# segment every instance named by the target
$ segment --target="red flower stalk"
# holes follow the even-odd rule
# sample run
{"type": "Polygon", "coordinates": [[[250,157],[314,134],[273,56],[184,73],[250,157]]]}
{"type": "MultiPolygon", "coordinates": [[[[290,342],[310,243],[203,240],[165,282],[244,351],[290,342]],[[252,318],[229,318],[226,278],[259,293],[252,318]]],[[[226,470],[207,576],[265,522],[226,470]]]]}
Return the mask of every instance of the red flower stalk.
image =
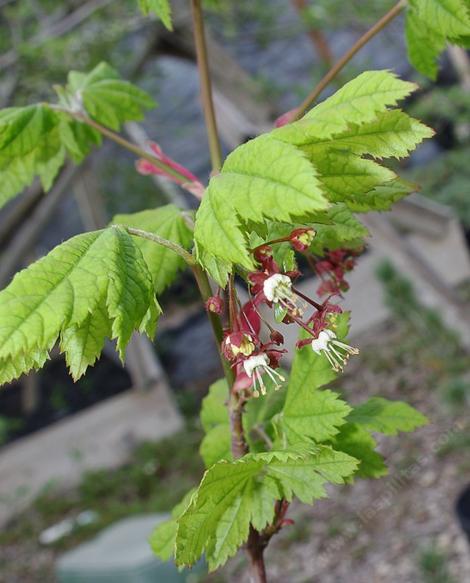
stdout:
{"type": "Polygon", "coordinates": [[[143,159],[139,159],[136,163],[136,168],[139,173],[143,175],[149,175],[151,174],[165,177],[195,195],[196,197],[201,198],[204,192],[204,187],[194,174],[171,158],[164,154],[160,146],[154,142],[149,142],[149,147],[156,158],[168,166],[184,176],[186,180],[178,178],[163,169],[156,166],[147,160],[143,159]]]}
{"type": "Polygon", "coordinates": [[[279,365],[279,360],[285,351],[274,348],[272,342],[265,344],[261,342],[259,335],[261,324],[261,320],[254,302],[249,300],[241,309],[233,323],[233,330],[226,335],[222,343],[222,351],[226,359],[231,361],[236,373],[236,377],[233,388],[236,392],[252,388],[253,396],[258,397],[266,394],[265,375],[272,380],[275,391],[279,388],[284,380],[283,376],[275,370],[279,365]]]}
{"type": "Polygon", "coordinates": [[[336,295],[340,295],[349,289],[349,283],[344,279],[345,274],[353,269],[356,264],[355,256],[359,254],[356,251],[350,250],[339,249],[334,251],[330,251],[325,254],[325,258],[315,263],[315,272],[321,277],[322,281],[317,290],[319,296],[327,295],[330,297],[336,295]]]}

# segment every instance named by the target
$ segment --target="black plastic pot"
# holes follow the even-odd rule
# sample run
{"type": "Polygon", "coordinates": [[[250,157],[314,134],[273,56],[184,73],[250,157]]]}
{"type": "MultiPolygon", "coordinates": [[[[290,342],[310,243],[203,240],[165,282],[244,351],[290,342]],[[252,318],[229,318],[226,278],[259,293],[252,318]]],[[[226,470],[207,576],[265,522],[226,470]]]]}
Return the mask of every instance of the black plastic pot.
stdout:
{"type": "Polygon", "coordinates": [[[469,542],[470,542],[470,485],[468,485],[462,492],[458,498],[456,504],[456,513],[461,526],[466,535],[469,542]]]}

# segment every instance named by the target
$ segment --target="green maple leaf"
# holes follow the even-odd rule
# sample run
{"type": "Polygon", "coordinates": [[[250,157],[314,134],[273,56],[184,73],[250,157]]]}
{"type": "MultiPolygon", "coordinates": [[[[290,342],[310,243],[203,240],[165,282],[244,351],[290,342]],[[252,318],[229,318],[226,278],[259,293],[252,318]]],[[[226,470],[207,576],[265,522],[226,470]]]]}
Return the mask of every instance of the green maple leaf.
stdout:
{"type": "Polygon", "coordinates": [[[177,521],[191,503],[192,498],[197,488],[193,488],[183,497],[182,501],[175,506],[172,511],[172,518],[157,525],[149,538],[149,542],[153,552],[163,561],[168,561],[174,557],[176,538],[178,525],[177,521]]]}
{"type": "Polygon", "coordinates": [[[311,222],[316,232],[310,249],[315,253],[323,256],[325,249],[333,250],[339,248],[352,248],[363,244],[363,240],[368,234],[367,230],[354,216],[345,204],[339,203],[333,205],[324,216],[330,220],[330,224],[311,222]]]}
{"type": "Polygon", "coordinates": [[[394,157],[398,159],[408,156],[424,139],[430,138],[435,134],[432,130],[417,120],[412,118],[399,109],[380,112],[373,120],[360,124],[350,124],[347,129],[327,139],[313,139],[305,149],[309,156],[315,159],[324,149],[341,150],[347,150],[351,153],[358,155],[366,154],[375,158],[385,158],[394,157]]]}
{"type": "Polygon", "coordinates": [[[329,199],[333,202],[343,202],[347,205],[354,208],[356,202],[368,203],[368,192],[379,186],[396,179],[395,173],[371,160],[361,158],[346,151],[342,152],[330,150],[316,157],[316,165],[320,174],[320,179],[329,199]]]}
{"type": "Polygon", "coordinates": [[[168,30],[173,30],[171,14],[171,7],[170,0],[138,0],[141,11],[146,15],[150,13],[154,13],[163,23],[168,30]]]}
{"type": "Polygon", "coordinates": [[[389,210],[393,203],[394,203],[418,189],[417,185],[400,178],[396,178],[383,184],[380,184],[372,189],[364,196],[351,197],[348,201],[348,208],[355,212],[382,211],[389,210]]]}
{"type": "Polygon", "coordinates": [[[0,207],[21,190],[33,182],[35,176],[39,176],[45,190],[49,189],[60,167],[65,159],[65,149],[61,142],[59,128],[59,115],[43,105],[33,105],[22,108],[8,108],[0,112],[0,207]]]}
{"type": "Polygon", "coordinates": [[[102,62],[89,73],[71,71],[68,76],[68,82],[65,89],[66,97],[83,104],[88,115],[111,129],[118,130],[124,121],[139,120],[143,119],[144,111],[155,106],[155,102],[147,93],[136,86],[120,78],[119,74],[106,63],[102,62]]]}
{"type": "Polygon", "coordinates": [[[206,434],[203,439],[200,446],[200,454],[207,468],[215,463],[223,459],[230,460],[232,456],[231,453],[231,437],[228,412],[226,404],[229,394],[228,386],[225,379],[221,379],[210,386],[207,396],[203,399],[200,417],[202,426],[206,434]]]}
{"type": "Polygon", "coordinates": [[[398,180],[395,173],[369,158],[404,157],[424,139],[433,135],[430,130],[402,112],[388,109],[416,89],[415,85],[400,80],[388,71],[369,71],[359,76],[309,112],[300,120],[251,141],[237,148],[227,159],[220,173],[212,178],[196,218],[195,236],[199,261],[214,278],[224,283],[233,263],[237,263],[250,270],[255,266],[249,249],[253,231],[259,234],[260,230],[266,223],[275,229],[275,224],[312,222],[312,217],[326,213],[331,203],[346,203],[351,210],[375,209],[377,204],[389,204],[403,194],[403,188],[388,188],[389,183],[396,186],[398,180]]]}
{"type": "Polygon", "coordinates": [[[437,59],[445,48],[446,44],[446,37],[430,28],[425,21],[420,18],[415,11],[410,10],[407,14],[406,19],[405,30],[408,58],[411,64],[420,72],[433,80],[437,78],[438,66],[437,59]]]}
{"type": "Polygon", "coordinates": [[[203,429],[207,432],[218,425],[222,425],[229,424],[227,405],[226,407],[229,396],[229,391],[227,383],[225,379],[220,379],[211,385],[207,395],[203,400],[200,416],[203,429]]]}
{"type": "Polygon", "coordinates": [[[326,209],[328,205],[321,192],[314,168],[309,162],[303,153],[293,146],[277,140],[268,134],[255,139],[239,147],[230,154],[224,164],[221,173],[212,178],[196,218],[195,236],[199,248],[215,250],[213,254],[226,261],[237,262],[250,269],[255,265],[247,250],[247,235],[242,229],[242,222],[249,220],[253,222],[263,223],[266,219],[281,221],[291,221],[294,217],[318,210],[326,209]]]}
{"type": "Polygon", "coordinates": [[[38,175],[45,191],[49,190],[58,172],[65,161],[67,154],[76,162],[81,162],[93,146],[101,143],[101,138],[98,132],[73,119],[72,115],[65,110],[84,107],[89,115],[98,122],[117,130],[124,121],[142,119],[144,109],[151,107],[155,104],[148,94],[131,84],[119,78],[115,70],[102,62],[89,73],[70,72],[67,88],[56,88],[59,95],[60,106],[41,103],[24,107],[8,108],[0,111],[0,207],[30,184],[38,175]]]}
{"type": "Polygon", "coordinates": [[[359,466],[356,472],[350,479],[351,481],[357,477],[362,478],[378,478],[386,475],[388,471],[383,458],[375,449],[377,445],[375,441],[368,431],[362,427],[351,423],[347,423],[340,428],[339,432],[331,441],[332,446],[337,450],[342,451],[360,461],[359,466]]]}
{"type": "MultiPolygon", "coordinates": [[[[171,204],[155,209],[143,211],[132,214],[116,215],[111,222],[141,229],[150,232],[179,245],[186,249],[190,249],[192,242],[192,234],[183,217],[180,210],[175,206],[171,204]]],[[[165,288],[173,282],[177,273],[186,267],[184,260],[172,250],[144,239],[138,238],[135,242],[141,251],[152,275],[156,293],[160,294],[165,288]]]]}
{"type": "MultiPolygon", "coordinates": [[[[293,363],[285,401],[281,416],[282,427],[289,443],[296,443],[305,439],[319,442],[327,440],[336,434],[352,409],[335,393],[329,390],[319,390],[337,377],[324,355],[315,354],[308,345],[296,352],[293,363]]],[[[347,332],[349,314],[345,313],[338,317],[336,332],[339,338],[344,338],[347,332]]]]}
{"type": "Polygon", "coordinates": [[[431,28],[442,35],[453,38],[457,38],[462,35],[468,35],[470,32],[470,16],[466,5],[465,0],[412,0],[411,5],[416,11],[419,17],[431,28]]]}
{"type": "Polygon", "coordinates": [[[462,46],[467,48],[470,31],[470,6],[467,0],[410,0],[407,12],[405,30],[409,60],[415,68],[423,74],[435,80],[437,74],[437,59],[446,46],[448,42],[462,46]]]}
{"type": "MultiPolygon", "coordinates": [[[[227,405],[229,390],[225,379],[221,379],[211,386],[207,395],[203,400],[200,417],[202,426],[206,434],[201,443],[199,451],[207,468],[221,460],[232,460],[230,426],[227,405]]],[[[280,412],[284,403],[285,391],[281,390],[275,391],[271,379],[265,379],[268,395],[255,399],[248,400],[243,417],[243,424],[245,437],[250,446],[250,451],[266,451],[268,445],[260,437],[256,429],[260,427],[274,439],[274,430],[271,423],[276,414],[280,412]]],[[[284,370],[283,375],[287,376],[284,370]]]]}
{"type": "Polygon", "coordinates": [[[295,495],[307,504],[326,495],[323,485],[327,482],[340,483],[356,469],[357,461],[348,455],[325,446],[320,446],[314,449],[297,448],[290,451],[273,451],[268,453],[250,454],[232,462],[220,461],[207,471],[197,491],[193,496],[190,504],[178,520],[175,558],[178,566],[194,564],[205,550],[210,570],[217,568],[236,552],[239,546],[245,542],[248,536],[250,523],[259,530],[265,527],[274,518],[274,500],[284,498],[290,502],[295,495]]]}
{"type": "Polygon", "coordinates": [[[282,424],[289,442],[296,443],[306,438],[319,442],[325,441],[337,433],[351,409],[345,402],[340,399],[339,395],[329,390],[316,390],[317,387],[307,386],[293,388],[291,383],[282,415],[282,424]]]}
{"type": "Polygon", "coordinates": [[[0,294],[0,382],[6,382],[44,363],[50,350],[59,339],[72,375],[76,380],[99,355],[106,335],[116,339],[118,351],[123,359],[125,348],[134,329],[144,330],[152,335],[160,309],[155,299],[151,276],[140,251],[128,234],[118,226],[103,230],[79,235],[56,247],[48,255],[16,275],[11,283],[0,294]]]}
{"type": "Polygon", "coordinates": [[[401,431],[406,432],[411,431],[428,423],[427,418],[421,413],[406,403],[399,401],[392,401],[379,397],[373,397],[364,403],[355,407],[348,417],[347,421],[356,424],[370,431],[382,433],[386,435],[395,435],[401,431]]]}
{"type": "Polygon", "coordinates": [[[202,440],[200,445],[199,452],[207,469],[217,462],[221,460],[232,460],[230,427],[227,421],[227,423],[216,426],[207,431],[207,433],[202,440]]]}
{"type": "Polygon", "coordinates": [[[389,71],[366,71],[345,85],[334,94],[308,112],[302,119],[273,131],[273,135],[279,139],[298,146],[306,146],[320,139],[329,139],[347,130],[353,123],[357,126],[374,121],[378,114],[386,112],[389,107],[393,106],[416,90],[417,86],[411,83],[402,81],[389,71]]]}

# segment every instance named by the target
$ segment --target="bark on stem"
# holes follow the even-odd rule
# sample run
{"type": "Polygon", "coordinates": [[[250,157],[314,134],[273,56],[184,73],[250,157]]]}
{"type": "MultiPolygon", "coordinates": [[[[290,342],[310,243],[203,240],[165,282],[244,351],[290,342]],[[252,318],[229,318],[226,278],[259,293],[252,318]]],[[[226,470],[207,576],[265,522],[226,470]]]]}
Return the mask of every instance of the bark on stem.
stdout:
{"type": "Polygon", "coordinates": [[[264,551],[267,544],[262,539],[260,533],[250,526],[250,531],[247,546],[247,553],[249,557],[251,566],[251,577],[252,583],[267,583],[265,564],[264,559],[264,551]]]}

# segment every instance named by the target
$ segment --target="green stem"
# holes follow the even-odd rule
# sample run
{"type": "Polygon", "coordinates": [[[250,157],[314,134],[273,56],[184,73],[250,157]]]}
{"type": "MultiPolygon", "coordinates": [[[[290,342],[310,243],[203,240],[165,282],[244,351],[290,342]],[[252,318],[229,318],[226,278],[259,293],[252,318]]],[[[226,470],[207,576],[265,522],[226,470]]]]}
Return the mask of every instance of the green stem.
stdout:
{"type": "Polygon", "coordinates": [[[213,100],[210,75],[209,71],[208,60],[201,0],[191,0],[192,7],[193,29],[197,60],[201,89],[201,95],[209,144],[210,153],[213,171],[219,171],[222,165],[222,155],[213,100]]]}
{"type": "Polygon", "coordinates": [[[297,109],[295,116],[292,121],[300,119],[316,100],[323,91],[329,84],[351,60],[362,47],[368,43],[371,39],[391,22],[407,6],[407,0],[400,0],[397,4],[369,29],[338,61],[321,80],[297,109]]]}
{"type": "Polygon", "coordinates": [[[188,178],[186,176],[138,146],[127,140],[118,134],[97,122],[81,112],[75,112],[56,104],[45,103],[46,106],[54,110],[62,112],[67,114],[78,121],[84,123],[97,131],[104,136],[108,138],[137,156],[146,160],[161,170],[184,184],[188,182],[188,178]]]}
{"type": "MultiPolygon", "coordinates": [[[[220,317],[216,314],[212,312],[208,312],[208,317],[212,328],[220,359],[228,385],[232,386],[234,379],[234,375],[230,365],[221,352],[221,345],[223,338],[223,329],[220,317]]],[[[212,296],[212,290],[207,275],[198,264],[193,264],[192,269],[195,278],[204,303],[212,296]]]]}
{"type": "Polygon", "coordinates": [[[155,243],[161,246],[163,246],[173,251],[183,258],[188,265],[192,267],[196,264],[196,262],[193,256],[181,246],[171,241],[165,239],[156,234],[139,229],[131,227],[125,227],[126,231],[131,235],[146,239],[155,243]]]}

